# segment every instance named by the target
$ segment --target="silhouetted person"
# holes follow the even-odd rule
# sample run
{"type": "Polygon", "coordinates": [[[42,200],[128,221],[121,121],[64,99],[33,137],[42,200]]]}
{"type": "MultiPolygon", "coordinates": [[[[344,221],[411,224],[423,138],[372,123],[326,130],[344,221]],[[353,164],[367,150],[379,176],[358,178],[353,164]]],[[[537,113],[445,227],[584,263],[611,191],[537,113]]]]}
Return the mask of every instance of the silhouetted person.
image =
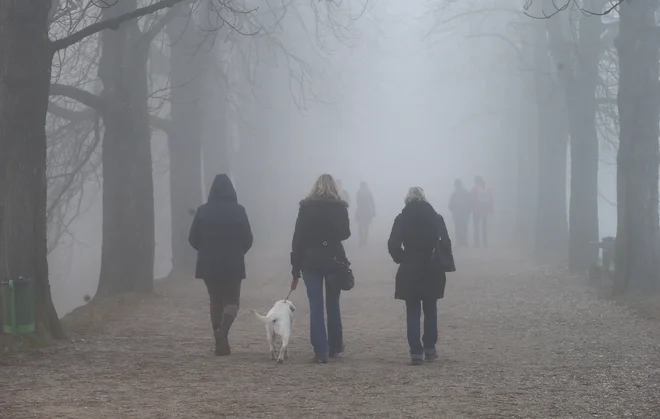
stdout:
{"type": "Polygon", "coordinates": [[[342,181],[337,179],[335,182],[338,190],[339,191],[339,195],[342,200],[348,204],[350,204],[350,196],[348,192],[344,189],[343,190],[342,181]]]}
{"type": "Polygon", "coordinates": [[[488,247],[488,216],[492,213],[493,205],[492,193],[486,186],[484,179],[480,176],[475,176],[475,185],[472,191],[472,209],[474,229],[474,244],[476,248],[481,246],[488,247]]]}
{"type": "Polygon", "coordinates": [[[439,270],[432,260],[432,254],[438,245],[438,241],[449,249],[451,244],[444,220],[427,201],[422,188],[412,187],[405,198],[405,207],[395,219],[388,242],[388,250],[394,262],[399,264],[395,282],[395,298],[406,301],[407,325],[407,336],[413,365],[420,365],[424,359],[431,361],[437,358],[436,345],[438,337],[437,322],[437,300],[444,297],[445,272],[439,270]],[[420,321],[422,310],[424,314],[424,334],[420,336],[420,321]]]}
{"type": "Polygon", "coordinates": [[[459,248],[468,246],[468,242],[467,238],[468,234],[468,227],[470,214],[472,207],[472,198],[468,190],[464,187],[462,182],[460,179],[456,179],[454,183],[455,188],[450,198],[449,209],[452,215],[454,221],[457,247],[459,248]]]}
{"type": "Polygon", "coordinates": [[[361,182],[360,187],[357,193],[356,201],[357,205],[356,214],[356,221],[358,225],[359,235],[359,244],[362,248],[366,246],[368,239],[370,225],[376,214],[375,205],[372,193],[370,191],[366,182],[361,182]]]}
{"type": "Polygon", "coordinates": [[[239,311],[241,282],[246,278],[246,273],[244,256],[252,246],[253,237],[245,208],[237,203],[237,194],[228,176],[223,173],[215,177],[209,193],[208,202],[197,209],[190,231],[189,242],[198,252],[195,277],[204,280],[210,299],[210,316],[215,338],[215,355],[224,356],[231,354],[228,338],[229,330],[239,311]]]}
{"type": "Polygon", "coordinates": [[[315,355],[314,361],[318,363],[327,363],[328,357],[335,357],[344,351],[342,325],[339,300],[341,291],[338,279],[334,273],[335,265],[334,259],[343,260],[347,258],[342,242],[351,236],[347,203],[340,198],[337,186],[331,175],[325,174],[319,177],[307,198],[301,201],[292,242],[291,263],[294,282],[292,288],[295,289],[298,279],[302,276],[306,287],[310,310],[310,336],[315,355]],[[324,318],[324,284],[327,316],[327,334],[324,318]]]}

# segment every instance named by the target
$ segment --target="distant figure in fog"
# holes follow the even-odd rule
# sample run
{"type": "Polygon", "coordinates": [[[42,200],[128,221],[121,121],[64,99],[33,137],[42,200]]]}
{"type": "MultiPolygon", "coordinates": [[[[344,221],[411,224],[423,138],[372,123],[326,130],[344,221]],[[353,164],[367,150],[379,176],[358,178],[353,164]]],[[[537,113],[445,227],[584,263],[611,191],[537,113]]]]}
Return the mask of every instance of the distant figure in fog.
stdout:
{"type": "Polygon", "coordinates": [[[424,359],[431,362],[437,358],[436,345],[438,337],[437,322],[437,300],[443,298],[446,279],[445,272],[439,270],[432,260],[432,253],[438,245],[438,241],[449,249],[451,244],[444,220],[427,201],[422,188],[412,187],[405,198],[405,207],[395,220],[388,243],[388,250],[394,262],[400,265],[396,274],[395,289],[395,298],[406,301],[407,327],[407,336],[413,365],[420,365],[424,359]],[[424,334],[420,336],[420,321],[422,310],[424,314],[424,334]]]}
{"type": "Polygon", "coordinates": [[[361,182],[359,190],[358,190],[356,199],[357,207],[355,216],[359,231],[359,243],[360,247],[365,247],[367,243],[368,239],[370,225],[376,214],[374,198],[366,182],[361,182]]]}
{"type": "Polygon", "coordinates": [[[469,219],[472,206],[472,198],[468,190],[464,187],[462,182],[460,179],[456,179],[454,183],[455,188],[450,198],[449,209],[452,215],[454,221],[457,247],[459,248],[468,246],[468,239],[467,241],[469,219]]]}
{"type": "Polygon", "coordinates": [[[237,194],[228,176],[223,173],[215,177],[209,193],[208,202],[197,209],[189,235],[189,242],[198,252],[195,277],[204,280],[210,299],[210,316],[215,339],[215,356],[229,356],[231,352],[228,340],[228,333],[239,311],[241,282],[246,276],[244,256],[252,246],[253,237],[245,208],[237,203],[237,194]]]}
{"type": "Polygon", "coordinates": [[[348,204],[350,204],[350,196],[348,192],[344,189],[343,188],[341,180],[337,179],[335,183],[339,192],[339,195],[342,200],[348,204]]]}
{"type": "Polygon", "coordinates": [[[310,328],[311,342],[315,353],[314,362],[326,364],[329,357],[335,357],[344,351],[342,323],[339,303],[341,290],[338,279],[334,273],[334,259],[345,260],[346,256],[342,242],[351,236],[347,202],[341,199],[337,185],[331,175],[325,174],[319,177],[307,198],[301,201],[293,237],[291,257],[293,284],[292,289],[296,288],[297,282],[302,275],[307,291],[310,309],[310,328]],[[324,316],[324,284],[327,316],[327,334],[324,316]]]}
{"type": "Polygon", "coordinates": [[[475,247],[479,247],[482,245],[488,248],[488,217],[493,211],[493,201],[492,192],[488,189],[484,180],[481,176],[475,176],[475,184],[472,193],[472,208],[474,231],[474,242],[475,247]]]}

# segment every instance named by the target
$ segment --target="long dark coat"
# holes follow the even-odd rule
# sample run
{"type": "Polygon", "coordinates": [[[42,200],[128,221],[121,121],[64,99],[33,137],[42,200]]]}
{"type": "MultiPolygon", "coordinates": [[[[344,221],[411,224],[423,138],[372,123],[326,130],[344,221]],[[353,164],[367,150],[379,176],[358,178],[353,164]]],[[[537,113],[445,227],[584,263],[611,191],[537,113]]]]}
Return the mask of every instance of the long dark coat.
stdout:
{"type": "Polygon", "coordinates": [[[198,251],[196,270],[196,278],[211,280],[229,281],[245,279],[246,275],[244,256],[252,246],[253,237],[245,208],[237,203],[237,194],[228,176],[222,173],[216,176],[209,192],[208,202],[198,208],[190,230],[189,239],[190,245],[198,251]]]}
{"type": "Polygon", "coordinates": [[[292,274],[296,277],[300,276],[301,271],[311,271],[321,273],[326,273],[333,268],[332,258],[345,258],[345,251],[341,242],[350,237],[351,233],[347,204],[344,200],[328,199],[306,199],[301,201],[292,242],[291,262],[292,266],[292,274]]]}
{"type": "Polygon", "coordinates": [[[400,265],[396,275],[395,298],[403,300],[443,299],[446,279],[445,273],[437,269],[430,259],[439,237],[446,246],[451,246],[446,226],[443,217],[437,213],[429,203],[424,201],[412,201],[406,205],[401,214],[396,217],[388,243],[388,250],[394,262],[400,265]]]}

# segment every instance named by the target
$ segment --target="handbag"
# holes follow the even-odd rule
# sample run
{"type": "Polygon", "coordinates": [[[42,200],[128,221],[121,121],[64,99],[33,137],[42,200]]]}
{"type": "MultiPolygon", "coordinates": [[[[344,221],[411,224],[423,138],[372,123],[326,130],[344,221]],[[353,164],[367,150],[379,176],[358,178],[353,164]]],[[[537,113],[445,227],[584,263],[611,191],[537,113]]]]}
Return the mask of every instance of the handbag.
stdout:
{"type": "Polygon", "coordinates": [[[345,258],[341,260],[334,256],[333,261],[335,266],[333,270],[337,278],[340,289],[345,291],[349,291],[354,287],[355,283],[354,276],[352,271],[350,267],[351,263],[345,258]]]}
{"type": "Polygon", "coordinates": [[[438,240],[432,254],[431,258],[433,262],[441,272],[455,272],[456,270],[455,263],[452,251],[451,246],[445,246],[440,239],[438,240]]]}

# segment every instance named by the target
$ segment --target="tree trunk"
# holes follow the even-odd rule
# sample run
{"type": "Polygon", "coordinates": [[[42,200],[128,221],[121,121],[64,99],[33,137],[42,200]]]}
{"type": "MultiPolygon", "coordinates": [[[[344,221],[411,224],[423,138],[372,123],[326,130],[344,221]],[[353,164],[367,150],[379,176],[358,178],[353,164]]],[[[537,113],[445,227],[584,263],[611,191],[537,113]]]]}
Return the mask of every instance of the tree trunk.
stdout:
{"type": "Polygon", "coordinates": [[[616,270],[615,277],[617,291],[645,291],[658,289],[658,196],[659,154],[658,144],[659,132],[660,90],[658,84],[659,73],[658,30],[655,15],[658,5],[658,0],[637,0],[633,2],[623,2],[620,6],[620,31],[615,43],[619,58],[619,83],[617,99],[620,123],[620,134],[617,161],[617,231],[615,260],[616,270]]]}
{"type": "Polygon", "coordinates": [[[213,110],[216,112],[208,112],[205,121],[205,127],[203,135],[202,148],[203,151],[202,156],[203,163],[205,192],[208,194],[215,175],[222,173],[230,174],[232,170],[230,163],[230,155],[232,151],[229,144],[230,140],[230,136],[227,129],[228,117],[224,104],[217,106],[212,102],[204,108],[213,110]]]}
{"type": "Polygon", "coordinates": [[[168,135],[170,170],[171,237],[172,257],[172,273],[191,276],[195,268],[196,254],[188,242],[188,236],[193,217],[192,211],[202,203],[201,171],[202,159],[201,155],[204,112],[203,108],[205,92],[209,82],[208,71],[211,64],[209,59],[208,46],[204,44],[204,37],[198,37],[197,26],[190,23],[188,15],[182,14],[167,25],[166,31],[171,42],[170,73],[171,94],[170,117],[172,123],[168,135]]]}
{"type": "Polygon", "coordinates": [[[272,172],[270,168],[272,162],[269,162],[268,138],[257,135],[250,129],[250,135],[241,137],[238,155],[239,165],[237,169],[237,191],[239,195],[239,200],[245,208],[256,236],[261,237],[269,237],[268,231],[272,225],[274,202],[269,201],[268,194],[273,180],[270,176],[272,172]]]}
{"type": "Polygon", "coordinates": [[[570,148],[571,162],[569,224],[569,268],[574,272],[585,273],[598,258],[598,250],[593,244],[599,240],[598,209],[598,172],[599,152],[598,135],[596,127],[596,89],[599,77],[598,73],[602,46],[600,39],[603,27],[601,16],[583,16],[579,23],[579,38],[576,58],[575,75],[568,80],[566,91],[570,124],[570,148]]]}
{"type": "Polygon", "coordinates": [[[516,246],[522,249],[532,248],[534,241],[535,215],[536,209],[538,179],[537,168],[535,163],[538,159],[537,145],[538,141],[538,117],[534,108],[534,81],[533,76],[529,69],[533,67],[533,51],[530,44],[524,44],[521,53],[523,67],[519,73],[519,79],[521,84],[519,104],[520,108],[518,120],[517,151],[516,204],[515,227],[513,241],[516,246]]]}
{"type": "MultiPolygon", "coordinates": [[[[103,231],[101,269],[98,289],[95,299],[130,291],[151,292],[153,287],[155,241],[154,196],[148,102],[147,64],[149,44],[143,37],[136,20],[122,24],[117,30],[106,30],[101,33],[102,54],[99,66],[99,77],[103,83],[102,97],[109,103],[109,109],[104,116],[105,130],[102,149],[103,177],[103,231]]],[[[136,0],[126,0],[103,10],[103,18],[108,19],[136,9],[136,0]]]]}
{"type": "Polygon", "coordinates": [[[51,0],[0,1],[0,103],[0,267],[0,281],[23,276],[35,280],[36,325],[38,334],[43,338],[63,338],[64,334],[52,302],[48,277],[46,211],[47,188],[46,179],[46,149],[45,121],[48,101],[52,52],[48,36],[48,16],[51,0]]]}
{"type": "Polygon", "coordinates": [[[548,42],[546,28],[540,25],[537,29],[535,53],[535,79],[538,115],[538,192],[535,237],[535,252],[538,260],[545,263],[559,264],[565,263],[567,256],[567,242],[566,179],[568,129],[565,108],[565,100],[552,77],[546,46],[548,42]]]}

